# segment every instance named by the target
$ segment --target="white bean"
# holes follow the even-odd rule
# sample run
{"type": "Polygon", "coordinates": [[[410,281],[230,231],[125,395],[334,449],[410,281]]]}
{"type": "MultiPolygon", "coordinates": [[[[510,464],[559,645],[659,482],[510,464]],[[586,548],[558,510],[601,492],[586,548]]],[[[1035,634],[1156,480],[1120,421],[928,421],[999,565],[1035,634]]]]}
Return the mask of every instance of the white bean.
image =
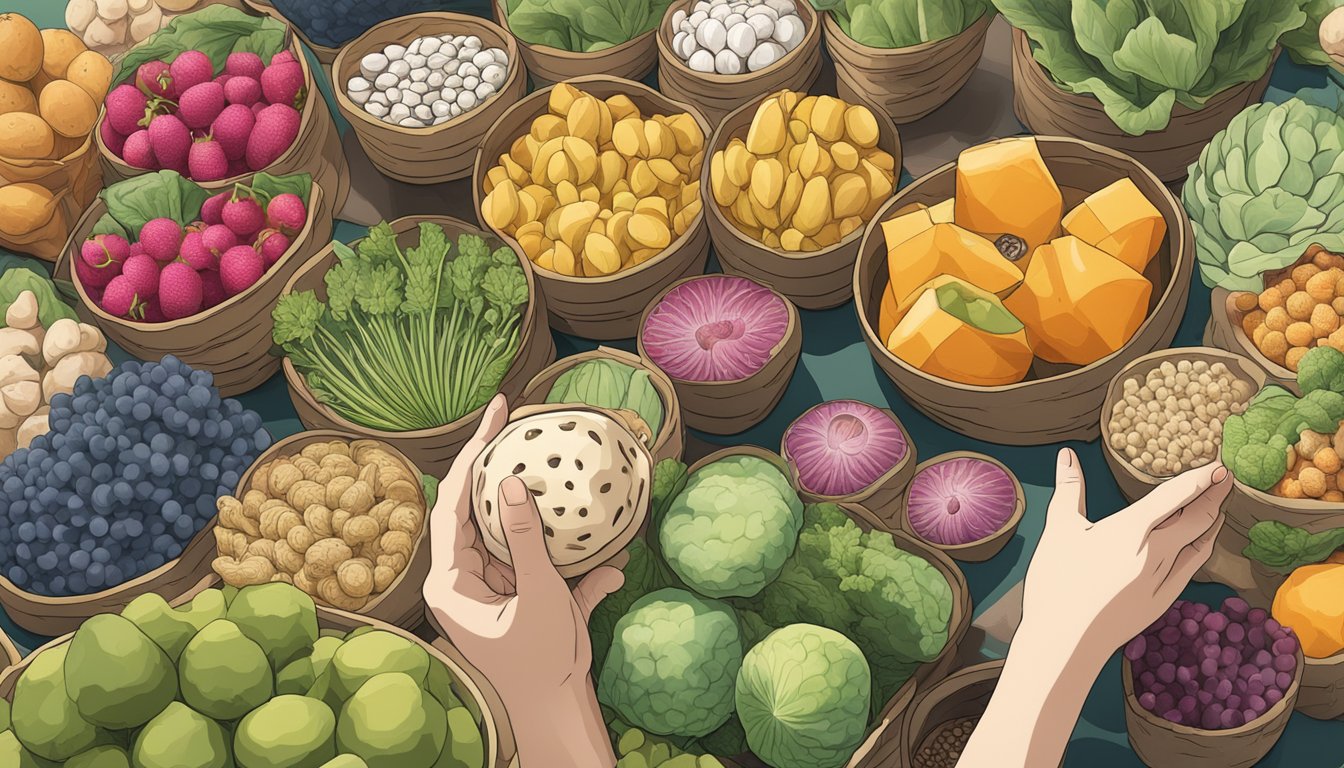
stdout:
{"type": "Polygon", "coordinates": [[[347,91],[351,93],[358,92],[369,91],[373,88],[369,80],[359,76],[355,76],[350,79],[347,84],[347,91]]]}
{"type": "Polygon", "coordinates": [[[455,103],[450,105],[450,116],[455,117],[460,116],[463,112],[462,108],[455,103]]]}
{"type": "Polygon", "coordinates": [[[451,43],[445,43],[437,52],[451,59],[456,59],[459,51],[457,46],[451,43]]]}
{"type": "Polygon", "coordinates": [[[480,101],[483,101],[495,94],[495,88],[490,84],[482,81],[475,90],[475,94],[480,101]]]}
{"type": "Polygon", "coordinates": [[[432,113],[435,117],[444,117],[450,115],[450,106],[448,102],[441,100],[437,100],[431,105],[432,113]]]}
{"type": "Polygon", "coordinates": [[[800,44],[805,34],[805,26],[799,16],[782,16],[776,23],[772,38],[777,42],[783,45],[785,49],[791,51],[800,44]]]}
{"type": "Polygon", "coordinates": [[[403,59],[395,60],[390,63],[387,71],[395,75],[399,78],[404,78],[408,76],[411,69],[410,63],[403,59]]]}
{"type": "Polygon", "coordinates": [[[746,23],[754,30],[757,41],[764,41],[770,39],[774,31],[776,21],[766,14],[748,15],[746,18],[746,23]]]}
{"type": "Polygon", "coordinates": [[[740,57],[731,50],[726,48],[715,55],[715,70],[718,74],[727,75],[735,75],[742,72],[742,61],[740,57]]]}
{"type": "Polygon", "coordinates": [[[688,60],[694,54],[698,47],[694,33],[687,33],[684,38],[681,46],[677,51],[684,60],[688,60]]]}
{"type": "Polygon", "coordinates": [[[475,90],[480,83],[480,79],[474,76],[468,76],[463,79],[462,87],[467,90],[475,90]]]}
{"type": "Polygon", "coordinates": [[[697,27],[696,34],[696,40],[700,45],[711,53],[716,54],[726,46],[726,29],[719,20],[711,18],[697,27]]]}
{"type": "Polygon", "coordinates": [[[414,82],[409,86],[408,90],[417,94],[423,95],[431,91],[431,85],[427,82],[414,82]]]}
{"type": "Polygon", "coordinates": [[[471,35],[464,38],[464,45],[467,47],[479,49],[482,47],[482,40],[477,36],[471,35]]]}
{"type": "Polygon", "coordinates": [[[496,63],[485,67],[482,71],[481,80],[495,88],[500,87],[505,82],[507,73],[504,67],[496,63]]]}
{"type": "Polygon", "coordinates": [[[390,105],[385,93],[376,91],[369,96],[369,102],[381,105],[381,106],[386,107],[390,105]]]}
{"type": "Polygon", "coordinates": [[[464,79],[460,74],[453,74],[446,77],[444,84],[443,84],[445,88],[450,88],[455,89],[459,88],[463,85],[464,79]]]}
{"type": "Polygon", "coordinates": [[[671,22],[673,29],[680,28],[682,23],[687,20],[688,16],[685,10],[680,9],[673,14],[671,22]]]}
{"type": "Polygon", "coordinates": [[[437,89],[442,87],[446,79],[446,76],[443,71],[431,71],[425,82],[427,83],[430,88],[437,89]]]}
{"type": "Polygon", "coordinates": [[[459,67],[457,73],[464,78],[471,76],[479,77],[480,73],[480,69],[477,66],[470,62],[466,62],[459,67]]]}
{"type": "Polygon", "coordinates": [[[706,50],[701,49],[694,52],[687,62],[689,68],[698,72],[708,73],[714,71],[714,55],[706,50]]]}
{"type": "Polygon", "coordinates": [[[437,52],[440,48],[442,44],[438,38],[432,37],[425,37],[420,39],[420,44],[418,52],[423,55],[429,56],[437,52]]]}
{"type": "Polygon", "coordinates": [[[426,56],[418,54],[408,54],[404,59],[410,66],[413,70],[415,69],[424,67],[427,60],[426,56]]]}
{"type": "Polygon", "coordinates": [[[423,128],[424,124],[420,120],[413,116],[409,116],[397,122],[399,126],[411,128],[423,128]]]}
{"type": "Polygon", "coordinates": [[[400,88],[393,87],[388,89],[384,92],[390,103],[400,102],[402,92],[400,88]]]}
{"type": "Polygon", "coordinates": [[[472,59],[472,63],[479,68],[483,68],[492,64],[495,63],[494,56],[488,51],[479,51],[472,59]]]}
{"type": "Polygon", "coordinates": [[[756,48],[748,59],[747,66],[750,71],[755,72],[768,67],[780,60],[787,53],[782,46],[773,42],[767,42],[756,48]]]}
{"type": "Polygon", "coordinates": [[[432,70],[446,70],[449,63],[456,60],[448,56],[441,52],[437,52],[428,56],[426,62],[426,66],[432,70]]]}
{"type": "Polygon", "coordinates": [[[507,65],[509,62],[507,52],[499,48],[492,48],[491,52],[496,62],[502,65],[507,65]]]}
{"type": "Polygon", "coordinates": [[[476,106],[478,100],[476,94],[471,91],[464,90],[458,94],[456,104],[465,111],[471,109],[476,106]]]}
{"type": "Polygon", "coordinates": [[[427,67],[421,67],[412,70],[409,77],[413,84],[427,81],[430,71],[427,67]]]}
{"type": "Polygon", "coordinates": [[[411,111],[409,106],[398,102],[390,107],[388,117],[394,121],[399,121],[411,115],[411,111]]]}
{"type": "Polygon", "coordinates": [[[420,53],[421,39],[417,38],[407,45],[407,53],[408,55],[420,53]]]}
{"type": "Polygon", "coordinates": [[[749,57],[756,47],[757,43],[756,31],[746,22],[729,27],[727,34],[727,48],[733,53],[740,57],[749,57]]]}
{"type": "Polygon", "coordinates": [[[390,61],[393,61],[403,59],[407,52],[406,47],[394,44],[385,47],[383,52],[390,61]]]}
{"type": "Polygon", "coordinates": [[[396,86],[399,81],[398,76],[389,72],[383,72],[377,76],[374,82],[375,87],[380,90],[384,90],[396,86]]]}
{"type": "Polygon", "coordinates": [[[388,112],[388,106],[370,100],[369,102],[363,105],[365,111],[369,114],[379,118],[383,118],[387,116],[388,112]]]}
{"type": "Polygon", "coordinates": [[[406,90],[401,93],[400,103],[412,108],[420,106],[422,103],[421,95],[410,90],[406,90]]]}
{"type": "Polygon", "coordinates": [[[421,104],[417,106],[413,109],[413,113],[417,119],[427,123],[433,119],[434,115],[430,106],[421,104]]]}
{"type": "Polygon", "coordinates": [[[445,88],[440,93],[440,97],[444,102],[453,103],[456,101],[459,91],[455,88],[445,88]]]}
{"type": "Polygon", "coordinates": [[[366,90],[361,91],[352,91],[348,93],[349,98],[356,104],[363,105],[367,103],[372,95],[372,91],[366,90]]]}
{"type": "Polygon", "coordinates": [[[361,59],[361,72],[364,77],[368,79],[375,79],[381,72],[385,71],[389,63],[388,58],[381,53],[369,53],[361,59]]]}
{"type": "Polygon", "coordinates": [[[716,4],[711,9],[709,13],[710,18],[712,19],[721,21],[729,15],[732,11],[726,5],[720,4],[716,4]]]}

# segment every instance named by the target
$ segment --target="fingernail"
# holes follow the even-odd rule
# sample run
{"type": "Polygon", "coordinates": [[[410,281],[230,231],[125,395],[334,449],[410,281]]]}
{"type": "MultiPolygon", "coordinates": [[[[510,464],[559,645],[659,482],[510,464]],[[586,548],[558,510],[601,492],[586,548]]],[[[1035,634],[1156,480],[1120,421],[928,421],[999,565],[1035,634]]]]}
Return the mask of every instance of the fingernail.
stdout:
{"type": "Polygon", "coordinates": [[[1063,448],[1060,452],[1060,459],[1065,466],[1072,467],[1074,464],[1074,454],[1072,450],[1068,448],[1063,448]]]}
{"type": "Polygon", "coordinates": [[[1228,472],[1226,468],[1220,465],[1212,474],[1212,479],[1214,483],[1221,483],[1228,478],[1228,472]]]}
{"type": "Polygon", "coordinates": [[[515,476],[510,476],[503,481],[501,485],[502,494],[506,503],[511,506],[518,506],[524,504],[527,500],[529,491],[523,481],[515,476]]]}

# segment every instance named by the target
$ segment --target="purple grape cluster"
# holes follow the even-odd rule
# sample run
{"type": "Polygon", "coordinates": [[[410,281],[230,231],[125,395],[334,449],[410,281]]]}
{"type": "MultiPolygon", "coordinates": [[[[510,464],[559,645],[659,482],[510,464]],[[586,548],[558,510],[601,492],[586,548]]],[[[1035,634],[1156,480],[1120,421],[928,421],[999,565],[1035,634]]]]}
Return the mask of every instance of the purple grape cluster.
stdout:
{"type": "Polygon", "coordinates": [[[1261,609],[1251,609],[1245,600],[1234,597],[1225,600],[1218,612],[1205,605],[1180,600],[1124,648],[1124,654],[1131,663],[1134,685],[1140,706],[1173,723],[1210,730],[1233,729],[1257,719],[1282,699],[1294,679],[1298,641],[1291,629],[1283,626],[1261,609]]]}

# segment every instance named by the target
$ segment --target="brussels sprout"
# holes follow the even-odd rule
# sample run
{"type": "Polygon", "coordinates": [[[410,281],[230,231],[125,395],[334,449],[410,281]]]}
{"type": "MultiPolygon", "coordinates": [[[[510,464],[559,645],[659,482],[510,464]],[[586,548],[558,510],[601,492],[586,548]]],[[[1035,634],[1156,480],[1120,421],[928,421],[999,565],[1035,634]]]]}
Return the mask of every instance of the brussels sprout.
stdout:
{"type": "Polygon", "coordinates": [[[447,723],[445,709],[414,679],[403,672],[386,672],[371,677],[347,701],[341,711],[337,727],[337,746],[340,751],[355,754],[364,760],[370,768],[431,768],[439,759],[447,739],[447,723]]]}
{"type": "Polygon", "coordinates": [[[265,654],[260,646],[245,635],[232,621],[222,619],[210,623],[191,640],[182,653],[179,665],[182,700],[199,712],[219,720],[236,720],[271,698],[273,691],[273,677],[265,654]]]}
{"type": "Polygon", "coordinates": [[[429,660],[429,668],[425,684],[426,690],[432,695],[447,709],[463,705],[453,688],[454,681],[452,675],[445,664],[432,656],[429,660]]]}
{"type": "Polygon", "coordinates": [[[295,660],[281,670],[276,677],[276,694],[304,694],[310,690],[315,683],[318,676],[326,670],[333,655],[343,642],[339,638],[328,636],[319,638],[314,644],[312,654],[295,660]]]}
{"type": "Polygon", "coordinates": [[[132,622],[164,651],[175,664],[182,651],[193,636],[213,620],[224,618],[227,607],[221,590],[210,589],[200,593],[187,605],[174,610],[160,595],[152,592],[146,593],[132,600],[122,611],[121,615],[132,622]]]}
{"type": "Polygon", "coordinates": [[[398,635],[384,631],[372,631],[349,639],[336,650],[330,661],[332,693],[343,700],[347,699],[370,678],[383,672],[401,672],[410,676],[419,685],[424,685],[429,671],[429,656],[423,647],[398,635]]]}
{"type": "Polygon", "coordinates": [[[485,760],[484,747],[476,719],[468,709],[462,706],[457,706],[447,710],[446,717],[448,732],[447,741],[440,759],[434,768],[481,768],[485,760]]]}
{"type": "Polygon", "coordinates": [[[180,702],[174,701],[138,732],[132,748],[132,760],[135,768],[180,768],[185,765],[194,768],[234,768],[227,734],[221,725],[180,702]]]}
{"type": "Polygon", "coordinates": [[[663,589],[642,597],[616,625],[611,648],[599,676],[598,698],[630,723],[654,734],[698,737],[710,733],[727,721],[733,710],[733,685],[743,657],[739,629],[731,608],[718,600],[702,599],[681,589],[663,589]]]}
{"type": "Polygon", "coordinates": [[[318,637],[316,608],[312,598],[301,590],[289,584],[275,582],[242,588],[230,604],[227,613],[227,618],[239,627],[241,632],[263,649],[273,670],[279,670],[295,659],[310,652],[318,637]]]}
{"type": "Polygon", "coordinates": [[[367,764],[358,756],[351,754],[343,754],[322,765],[321,768],[368,768],[367,764]]]}
{"type": "Polygon", "coordinates": [[[234,757],[239,768],[319,768],[336,756],[334,736],[336,720],[334,713],[322,702],[302,696],[280,695],[248,713],[240,722],[234,734],[234,757]]]}
{"type": "Polygon", "coordinates": [[[11,729],[11,711],[9,701],[0,698],[0,732],[11,729]]]}
{"type": "Polygon", "coordinates": [[[125,750],[121,746],[107,745],[97,747],[72,757],[64,763],[65,768],[131,768],[130,758],[125,750]]]}
{"type": "Polygon", "coordinates": [[[0,764],[9,768],[55,768],[61,764],[41,758],[26,749],[18,740],[12,731],[7,730],[0,733],[0,764]]]}
{"type": "Polygon", "coordinates": [[[93,725],[111,729],[130,729],[144,724],[162,711],[178,694],[176,670],[166,653],[129,620],[114,614],[100,614],[85,620],[71,640],[65,663],[66,690],[82,718],[93,725]]]}
{"type": "Polygon", "coordinates": [[[746,654],[736,681],[735,702],[751,750],[770,765],[792,768],[838,768],[846,764],[866,734],[871,690],[871,677],[868,663],[859,647],[839,632],[815,625],[794,624],[773,632],[746,654]]]}
{"type": "Polygon", "coordinates": [[[32,660],[17,682],[13,696],[11,717],[13,734],[30,753],[48,760],[63,761],[76,754],[112,741],[110,733],[85,721],[67,694],[64,670],[69,644],[63,644],[40,652],[32,660]]]}

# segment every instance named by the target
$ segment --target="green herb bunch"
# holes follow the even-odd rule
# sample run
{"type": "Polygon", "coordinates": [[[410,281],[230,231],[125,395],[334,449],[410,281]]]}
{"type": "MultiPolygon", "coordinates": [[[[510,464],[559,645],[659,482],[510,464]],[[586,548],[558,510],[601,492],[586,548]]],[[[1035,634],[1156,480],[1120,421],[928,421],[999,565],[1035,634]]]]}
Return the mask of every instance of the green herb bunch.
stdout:
{"type": "Polygon", "coordinates": [[[902,48],[952,37],[962,32],[993,8],[987,0],[812,0],[812,5],[819,11],[829,11],[844,33],[862,45],[886,49],[902,48]]]}
{"type": "Polygon", "coordinates": [[[620,45],[653,29],[660,23],[671,0],[505,0],[509,29],[522,40],[535,45],[543,45],[575,52],[594,52],[620,45]]]}
{"type": "Polygon", "coordinates": [[[443,228],[429,222],[420,223],[418,245],[403,250],[386,221],[371,229],[355,250],[341,243],[332,243],[340,261],[325,274],[326,302],[309,289],[282,297],[274,311],[274,340],[300,371],[318,400],[357,425],[388,431],[407,431],[447,425],[481,406],[495,394],[519,350],[521,309],[529,299],[526,279],[515,253],[507,247],[491,248],[484,238],[466,233],[458,237],[456,255],[443,228]]]}

